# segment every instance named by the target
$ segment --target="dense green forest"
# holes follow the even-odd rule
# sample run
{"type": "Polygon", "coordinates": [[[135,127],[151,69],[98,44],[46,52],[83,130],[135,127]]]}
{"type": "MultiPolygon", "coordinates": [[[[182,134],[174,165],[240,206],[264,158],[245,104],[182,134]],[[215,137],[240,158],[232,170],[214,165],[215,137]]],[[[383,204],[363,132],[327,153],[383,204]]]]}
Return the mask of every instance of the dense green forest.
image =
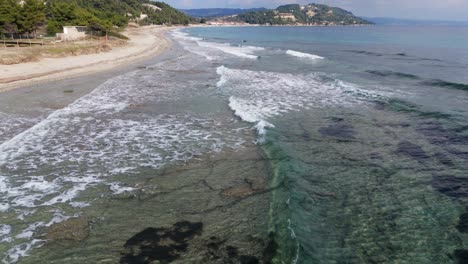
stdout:
{"type": "Polygon", "coordinates": [[[71,25],[88,26],[91,30],[105,32],[125,27],[129,21],[134,21],[144,25],[153,24],[188,24],[193,21],[190,17],[162,2],[154,2],[147,0],[34,0],[25,0],[22,4],[17,0],[0,0],[0,35],[12,35],[16,34],[29,35],[35,35],[39,29],[46,29],[49,34],[54,34],[61,31],[63,26],[71,25]],[[146,18],[140,19],[141,14],[147,15],[146,18]]]}
{"type": "Polygon", "coordinates": [[[365,24],[372,24],[372,23],[361,18],[354,16],[351,12],[335,7],[331,7],[326,5],[316,4],[301,5],[297,4],[290,4],[281,6],[274,10],[261,11],[255,12],[250,12],[238,15],[235,20],[253,24],[270,24],[274,25],[289,24],[305,24],[328,25],[342,25],[365,24]],[[281,14],[289,14],[294,16],[294,19],[281,17],[281,14]]]}

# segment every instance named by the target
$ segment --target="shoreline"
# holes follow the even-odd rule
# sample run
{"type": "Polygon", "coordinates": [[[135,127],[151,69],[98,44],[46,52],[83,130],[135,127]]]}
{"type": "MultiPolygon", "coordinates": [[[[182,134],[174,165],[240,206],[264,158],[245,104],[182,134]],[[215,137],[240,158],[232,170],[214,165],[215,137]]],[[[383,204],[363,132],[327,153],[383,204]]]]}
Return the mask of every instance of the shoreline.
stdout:
{"type": "Polygon", "coordinates": [[[14,89],[43,83],[85,76],[115,69],[119,67],[134,63],[153,57],[160,55],[172,45],[171,40],[165,36],[166,32],[176,29],[178,27],[154,26],[147,26],[145,27],[135,28],[129,29],[124,32],[130,39],[128,44],[124,46],[115,48],[108,52],[59,58],[44,58],[37,62],[31,62],[12,65],[0,65],[0,73],[2,73],[2,78],[0,78],[0,93],[14,89]]]}

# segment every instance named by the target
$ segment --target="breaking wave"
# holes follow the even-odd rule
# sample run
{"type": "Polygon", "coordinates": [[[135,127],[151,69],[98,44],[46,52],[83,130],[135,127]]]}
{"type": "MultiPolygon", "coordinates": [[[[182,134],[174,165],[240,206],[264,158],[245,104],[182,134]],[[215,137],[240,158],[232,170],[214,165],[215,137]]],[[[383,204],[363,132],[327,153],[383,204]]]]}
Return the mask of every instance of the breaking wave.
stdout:
{"type": "Polygon", "coordinates": [[[224,93],[229,96],[229,105],[236,115],[243,120],[251,123],[255,123],[260,136],[259,143],[263,142],[267,128],[275,126],[271,119],[282,114],[293,111],[297,111],[314,107],[337,106],[350,106],[365,103],[373,99],[383,96],[383,92],[370,91],[358,88],[355,85],[331,78],[323,74],[314,73],[308,74],[297,74],[231,69],[222,66],[217,69],[217,72],[220,77],[217,86],[224,93]]]}
{"type": "Polygon", "coordinates": [[[287,50],[286,53],[288,55],[300,58],[308,59],[313,60],[321,60],[325,58],[317,55],[306,53],[304,53],[296,51],[291,50],[287,50]]]}

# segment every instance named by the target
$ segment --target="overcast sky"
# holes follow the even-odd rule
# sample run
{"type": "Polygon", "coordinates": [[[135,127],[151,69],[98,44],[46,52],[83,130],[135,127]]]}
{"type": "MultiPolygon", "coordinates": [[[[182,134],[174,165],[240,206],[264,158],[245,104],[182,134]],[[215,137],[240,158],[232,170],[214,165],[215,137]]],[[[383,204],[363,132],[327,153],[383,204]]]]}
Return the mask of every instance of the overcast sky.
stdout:
{"type": "Polygon", "coordinates": [[[325,4],[340,7],[351,11],[357,15],[364,16],[379,17],[383,16],[388,17],[426,19],[451,20],[459,20],[468,21],[468,0],[314,0],[221,0],[166,0],[164,1],[178,8],[209,8],[213,7],[226,8],[240,8],[263,7],[272,8],[282,4],[295,3],[303,4],[312,2],[325,4]]]}

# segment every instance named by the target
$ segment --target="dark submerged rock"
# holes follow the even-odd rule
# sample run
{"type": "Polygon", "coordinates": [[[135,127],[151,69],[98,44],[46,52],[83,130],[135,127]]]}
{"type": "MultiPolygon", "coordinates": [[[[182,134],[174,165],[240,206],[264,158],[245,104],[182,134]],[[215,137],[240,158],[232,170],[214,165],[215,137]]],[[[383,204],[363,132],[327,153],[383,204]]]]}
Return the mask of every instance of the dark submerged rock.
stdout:
{"type": "Polygon", "coordinates": [[[432,180],[432,187],[436,190],[450,197],[461,198],[468,197],[468,178],[457,177],[451,176],[434,176],[432,180]]]}
{"type": "Polygon", "coordinates": [[[131,264],[140,264],[151,263],[158,260],[161,264],[169,263],[179,258],[183,252],[187,251],[189,244],[188,242],[194,237],[201,234],[203,227],[203,223],[193,223],[185,221],[176,223],[172,228],[148,228],[137,234],[128,240],[124,246],[126,250],[125,251],[121,258],[120,263],[131,264]]]}
{"type": "Polygon", "coordinates": [[[420,77],[415,75],[406,73],[390,71],[386,71],[370,70],[365,71],[370,74],[375,75],[381,77],[393,77],[400,78],[417,80],[421,78],[420,77]]]}
{"type": "Polygon", "coordinates": [[[468,250],[462,249],[464,250],[455,250],[454,255],[458,264],[468,264],[468,250]]]}
{"type": "Polygon", "coordinates": [[[434,79],[432,80],[424,81],[423,83],[424,85],[435,86],[445,88],[449,88],[461,90],[468,91],[468,84],[450,82],[438,79],[434,79]]]}
{"type": "Polygon", "coordinates": [[[468,235],[468,213],[465,213],[460,216],[458,226],[457,224],[457,229],[462,233],[467,233],[468,235]]]}
{"type": "Polygon", "coordinates": [[[419,132],[428,138],[428,139],[432,144],[439,145],[453,144],[456,145],[468,145],[468,135],[461,134],[457,132],[464,127],[462,127],[451,130],[444,128],[440,123],[436,122],[427,122],[420,126],[417,130],[419,132]]]}
{"type": "Polygon", "coordinates": [[[244,256],[244,255],[239,257],[239,260],[241,264],[258,264],[260,263],[258,258],[253,256],[244,256]]]}
{"type": "Polygon", "coordinates": [[[398,144],[398,147],[397,152],[400,154],[404,155],[409,156],[420,162],[424,162],[430,158],[423,149],[419,146],[408,141],[403,141],[398,144]]]}
{"type": "Polygon", "coordinates": [[[319,131],[322,135],[327,136],[333,137],[341,139],[347,139],[345,140],[355,139],[355,135],[356,133],[351,125],[343,123],[344,122],[337,122],[339,123],[332,124],[328,127],[320,128],[319,131]]]}
{"type": "Polygon", "coordinates": [[[263,257],[264,263],[268,264],[271,263],[276,254],[277,254],[278,248],[279,247],[275,239],[274,238],[274,233],[270,233],[269,236],[269,240],[263,252],[263,257]]]}
{"type": "Polygon", "coordinates": [[[238,256],[238,249],[232,246],[228,246],[227,248],[226,246],[226,251],[228,256],[230,259],[237,258],[238,256]]]}
{"type": "Polygon", "coordinates": [[[442,153],[438,152],[440,153],[437,153],[433,156],[442,164],[448,166],[453,166],[454,164],[452,160],[446,155],[442,153]]]}

